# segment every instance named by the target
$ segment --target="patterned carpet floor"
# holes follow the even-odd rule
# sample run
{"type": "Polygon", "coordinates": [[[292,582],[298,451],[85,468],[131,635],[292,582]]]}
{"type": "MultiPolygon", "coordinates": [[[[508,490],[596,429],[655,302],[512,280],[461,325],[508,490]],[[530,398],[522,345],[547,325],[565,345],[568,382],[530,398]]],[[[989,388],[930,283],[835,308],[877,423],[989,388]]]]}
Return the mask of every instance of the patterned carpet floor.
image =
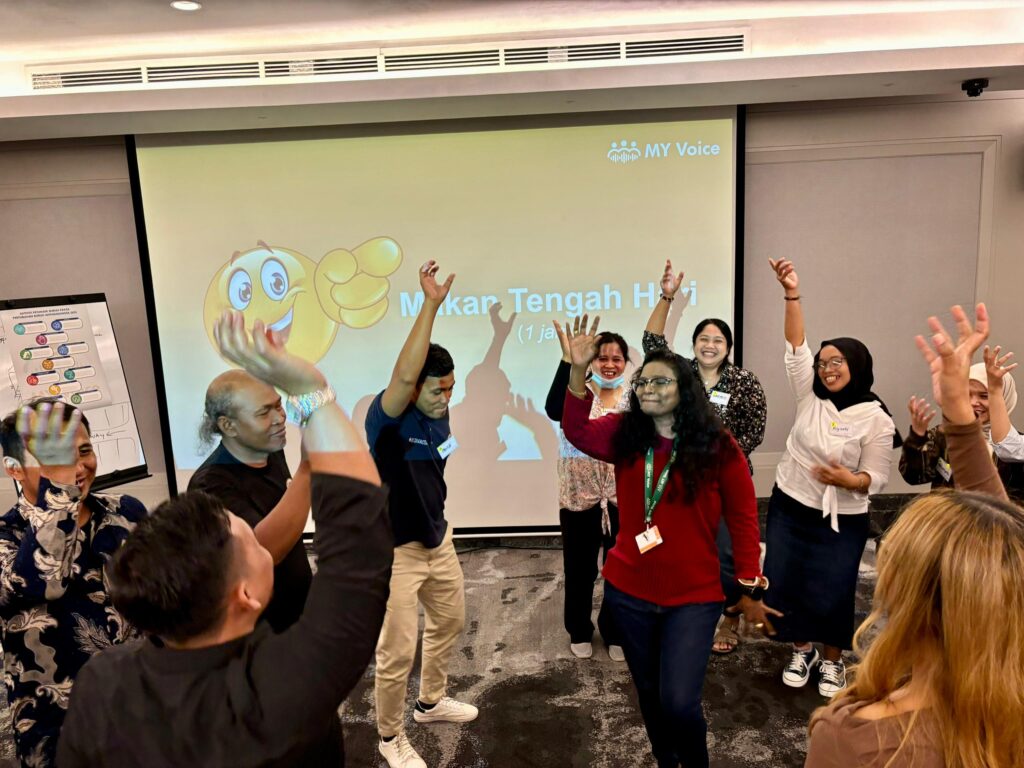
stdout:
{"type": "MultiPolygon", "coordinates": [[[[467,597],[467,626],[450,671],[450,694],[480,707],[479,720],[468,724],[415,724],[408,713],[408,737],[431,768],[507,768],[550,767],[627,768],[654,765],[626,665],[611,661],[597,637],[592,660],[572,658],[561,620],[563,589],[561,550],[554,549],[485,548],[461,550],[467,597]]],[[[812,711],[823,703],[813,682],[803,691],[785,687],[778,676],[789,655],[785,647],[762,639],[746,638],[734,655],[712,658],[703,692],[714,768],[796,768],[804,764],[807,721],[812,711]]],[[[376,751],[372,666],[342,708],[349,766],[387,766],[376,751]]],[[[859,619],[866,613],[874,583],[874,545],[870,542],[862,565],[858,601],[859,619]]],[[[0,768],[16,767],[6,707],[0,707],[0,768]]],[[[414,670],[409,692],[410,705],[417,691],[418,670],[414,670]]],[[[595,593],[595,611],[600,599],[600,588],[595,593]]]]}

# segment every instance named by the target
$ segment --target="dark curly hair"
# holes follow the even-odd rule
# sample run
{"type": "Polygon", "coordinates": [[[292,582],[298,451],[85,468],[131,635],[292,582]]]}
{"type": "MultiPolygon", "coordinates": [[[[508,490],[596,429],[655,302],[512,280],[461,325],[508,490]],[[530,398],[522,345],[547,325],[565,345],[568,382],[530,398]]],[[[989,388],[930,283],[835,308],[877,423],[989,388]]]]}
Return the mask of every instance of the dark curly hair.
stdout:
{"type": "MultiPolygon", "coordinates": [[[[674,411],[674,430],[679,440],[675,468],[679,469],[684,485],[684,500],[690,502],[695,498],[698,485],[718,466],[723,451],[738,450],[729,438],[726,429],[705,396],[701,385],[688,362],[683,358],[668,350],[656,350],[647,355],[633,379],[639,378],[643,370],[649,363],[658,362],[670,367],[677,382],[679,402],[674,411]]],[[[621,458],[628,458],[645,454],[648,448],[657,444],[657,434],[653,419],[641,411],[636,392],[631,389],[629,410],[623,413],[620,427],[615,437],[615,451],[621,458]]]]}

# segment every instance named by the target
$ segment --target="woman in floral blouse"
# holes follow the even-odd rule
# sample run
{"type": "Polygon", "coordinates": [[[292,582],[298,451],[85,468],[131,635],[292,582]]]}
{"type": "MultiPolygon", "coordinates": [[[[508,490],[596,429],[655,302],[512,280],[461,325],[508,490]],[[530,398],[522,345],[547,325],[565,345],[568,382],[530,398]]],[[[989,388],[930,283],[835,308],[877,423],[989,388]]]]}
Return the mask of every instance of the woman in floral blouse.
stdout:
{"type": "MultiPolygon", "coordinates": [[[[689,362],[703,384],[705,393],[725,425],[732,434],[746,457],[748,470],[753,474],[749,455],[763,441],[766,423],[767,405],[763,388],[755,374],[730,362],[733,339],[731,328],[723,319],[707,318],[697,324],[692,335],[694,358],[689,362]]],[[[738,644],[739,613],[731,610],[741,597],[736,587],[731,540],[723,522],[717,536],[723,590],[726,596],[724,615],[713,642],[712,651],[721,654],[731,653],[738,644]]],[[[673,275],[672,262],[667,260],[661,282],[661,296],[650,317],[643,338],[644,353],[669,348],[664,331],[670,305],[680,288],[684,274],[673,275]]]]}
{"type": "MultiPolygon", "coordinates": [[[[564,625],[570,636],[570,649],[575,657],[588,658],[592,655],[592,638],[594,627],[591,618],[594,585],[598,575],[597,558],[600,551],[604,559],[614,545],[619,526],[614,469],[612,465],[589,457],[569,443],[560,428],[560,448],[558,461],[560,524],[563,542],[563,560],[565,576],[564,625]]],[[[626,384],[625,369],[629,361],[628,345],[620,335],[604,331],[598,338],[598,354],[591,366],[587,386],[594,395],[590,419],[628,409],[630,389],[626,384]]],[[[556,322],[555,327],[562,344],[562,355],[547,398],[545,409],[548,417],[560,425],[571,366],[565,331],[556,322]]],[[[603,604],[598,617],[598,628],[612,660],[623,662],[625,658],[614,627],[603,604]]],[[[586,326],[587,318],[575,318],[574,334],[586,326]]]]}

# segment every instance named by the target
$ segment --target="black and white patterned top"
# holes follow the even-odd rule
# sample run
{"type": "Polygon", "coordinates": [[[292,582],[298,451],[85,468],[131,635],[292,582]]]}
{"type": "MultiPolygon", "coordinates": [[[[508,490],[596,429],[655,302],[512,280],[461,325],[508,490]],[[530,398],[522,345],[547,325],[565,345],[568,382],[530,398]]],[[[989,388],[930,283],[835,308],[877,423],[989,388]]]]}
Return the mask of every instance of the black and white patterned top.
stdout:
{"type": "Polygon", "coordinates": [[[136,638],[136,633],[112,606],[102,568],[147,511],[139,500],[125,495],[89,494],[83,502],[92,515],[82,528],[77,523],[80,496],[77,487],[53,484],[41,477],[37,506],[20,496],[16,505],[0,518],[0,626],[4,656],[4,676],[13,723],[16,749],[23,766],[47,767],[55,764],[57,738],[66,713],[73,682],[86,660],[102,649],[136,638]]]}
{"type": "MultiPolygon", "coordinates": [[[[748,469],[753,473],[749,455],[764,439],[767,411],[767,403],[763,388],[755,374],[726,361],[719,375],[719,381],[709,390],[705,390],[706,395],[726,427],[733,435],[747,459],[748,469]],[[730,395],[727,403],[716,402],[712,396],[715,391],[730,395]]],[[[664,335],[644,331],[642,344],[645,355],[656,350],[671,350],[664,335]]],[[[700,378],[698,361],[690,358],[689,363],[700,378]]]]}

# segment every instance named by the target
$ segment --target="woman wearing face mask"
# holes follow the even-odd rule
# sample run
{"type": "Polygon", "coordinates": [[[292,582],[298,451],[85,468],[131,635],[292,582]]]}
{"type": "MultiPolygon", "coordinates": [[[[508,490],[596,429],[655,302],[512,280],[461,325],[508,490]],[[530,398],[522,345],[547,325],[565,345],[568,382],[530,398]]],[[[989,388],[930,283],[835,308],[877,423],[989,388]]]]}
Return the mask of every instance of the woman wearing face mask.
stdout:
{"type": "MultiPolygon", "coordinates": [[[[983,433],[991,451],[995,454],[999,474],[1010,497],[1019,501],[1024,499],[1024,454],[1019,435],[1010,423],[1009,416],[1017,402],[1015,382],[1010,372],[1017,366],[1008,362],[1012,354],[1000,355],[1000,348],[985,347],[985,362],[970,366],[969,383],[970,404],[982,427],[983,433]],[[1000,392],[1002,397],[990,399],[989,392],[1000,392]]],[[[941,425],[928,428],[935,413],[925,400],[912,397],[908,404],[911,420],[911,429],[901,451],[899,470],[904,480],[914,485],[929,483],[933,489],[955,487],[955,481],[949,461],[945,434],[941,425]]],[[[941,403],[933,385],[933,395],[937,405],[941,403]]]]}
{"type": "Polygon", "coordinates": [[[734,544],[737,576],[745,592],[739,603],[749,624],[772,633],[768,616],[778,614],[760,601],[766,586],[759,568],[759,536],[755,495],[744,456],[709,404],[688,362],[668,351],[649,354],[633,383],[629,410],[590,419],[593,394],[585,385],[586,370],[599,351],[596,320],[592,329],[566,330],[572,363],[562,422],[567,439],[594,459],[614,464],[621,529],[604,567],[605,603],[619,632],[658,768],[707,768],[706,723],[701,710],[701,692],[713,635],[723,604],[715,536],[720,518],[724,515],[734,544]]]}
{"type": "Polygon", "coordinates": [[[859,566],[869,532],[868,498],[886,486],[891,466],[891,448],[899,443],[899,435],[883,402],[871,390],[874,381],[871,355],[865,346],[855,339],[839,338],[823,342],[818,354],[812,355],[805,336],[798,275],[789,259],[768,260],[785,292],[786,371],[796,401],[795,422],[787,440],[787,449],[778,465],[767,517],[765,573],[770,582],[773,604],[786,615],[779,622],[778,639],[793,642],[792,657],[781,677],[789,687],[803,687],[820,661],[819,694],[830,698],[847,686],[842,650],[852,648],[855,598],[859,566]],[[822,642],[822,655],[811,643],[822,642]]]}
{"type": "MultiPolygon", "coordinates": [[[[693,359],[689,362],[702,383],[705,394],[726,427],[733,435],[746,458],[748,471],[752,471],[749,455],[764,440],[767,406],[764,391],[756,375],[745,369],[733,365],[729,359],[733,343],[732,331],[726,322],[709,317],[699,322],[692,333],[693,359]]],[[[731,540],[723,521],[719,526],[717,538],[723,590],[726,596],[723,617],[713,640],[712,651],[719,654],[732,653],[739,643],[739,611],[734,607],[740,596],[736,587],[731,540]]],[[[680,288],[684,275],[673,273],[671,261],[667,260],[661,282],[661,298],[653,310],[644,333],[643,346],[645,354],[658,349],[669,349],[664,332],[670,305],[680,288]]]]}
{"type": "MultiPolygon", "coordinates": [[[[559,430],[560,446],[558,465],[559,489],[559,518],[563,544],[563,564],[565,577],[564,624],[570,639],[570,652],[578,658],[590,658],[593,652],[592,641],[594,626],[591,618],[594,586],[598,575],[597,557],[600,552],[604,563],[618,533],[619,521],[613,466],[591,458],[571,445],[559,430]]],[[[590,419],[629,408],[629,390],[625,385],[625,369],[629,359],[628,346],[620,335],[604,331],[598,338],[598,353],[590,367],[586,386],[593,396],[590,419]]],[[[571,363],[565,335],[556,321],[555,327],[561,341],[562,357],[547,397],[545,409],[550,420],[561,422],[571,363]]],[[[613,661],[625,661],[621,645],[603,603],[598,618],[598,629],[613,661]]],[[[585,315],[574,320],[574,332],[587,325],[585,315]]]]}

